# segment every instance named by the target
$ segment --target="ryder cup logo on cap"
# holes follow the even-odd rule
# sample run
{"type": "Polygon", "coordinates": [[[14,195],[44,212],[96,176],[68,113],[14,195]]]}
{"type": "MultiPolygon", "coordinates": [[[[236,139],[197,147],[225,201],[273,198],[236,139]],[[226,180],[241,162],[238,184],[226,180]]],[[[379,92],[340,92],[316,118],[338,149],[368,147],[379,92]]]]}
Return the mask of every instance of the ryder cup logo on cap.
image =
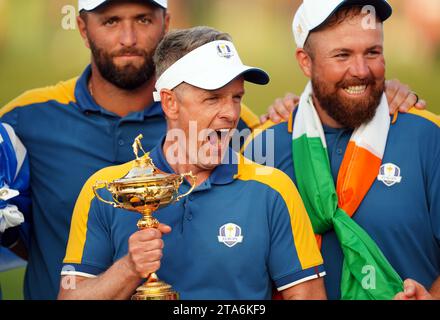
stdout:
{"type": "Polygon", "coordinates": [[[392,13],[392,8],[386,0],[304,0],[296,12],[293,22],[292,28],[296,44],[298,48],[303,48],[310,33],[312,31],[323,25],[340,7],[355,5],[360,6],[373,6],[377,15],[379,16],[382,21],[388,20],[392,13]]]}
{"type": "MultiPolygon", "coordinates": [[[[102,5],[107,2],[113,1],[115,0],[79,0],[78,3],[78,11],[84,10],[89,11],[91,11],[102,5]]],[[[167,0],[146,0],[146,2],[147,2],[159,5],[163,8],[167,8],[167,0]]]]}
{"type": "Polygon", "coordinates": [[[243,242],[242,230],[241,229],[238,225],[232,223],[228,223],[220,227],[219,231],[218,242],[223,243],[227,246],[231,248],[232,247],[239,243],[243,242]]]}
{"type": "Polygon", "coordinates": [[[244,65],[241,60],[233,43],[229,41],[219,40],[210,42],[199,47],[190,52],[177,61],[166,70],[159,78],[156,83],[156,92],[154,92],[154,97],[155,101],[161,101],[160,92],[165,89],[172,90],[183,82],[196,87],[207,90],[216,90],[223,87],[239,76],[243,76],[245,80],[257,84],[263,85],[269,83],[269,77],[267,73],[261,69],[244,65]]]}
{"type": "Polygon", "coordinates": [[[218,52],[220,56],[228,59],[232,57],[233,55],[233,53],[230,47],[226,44],[221,44],[217,46],[218,52]]]}

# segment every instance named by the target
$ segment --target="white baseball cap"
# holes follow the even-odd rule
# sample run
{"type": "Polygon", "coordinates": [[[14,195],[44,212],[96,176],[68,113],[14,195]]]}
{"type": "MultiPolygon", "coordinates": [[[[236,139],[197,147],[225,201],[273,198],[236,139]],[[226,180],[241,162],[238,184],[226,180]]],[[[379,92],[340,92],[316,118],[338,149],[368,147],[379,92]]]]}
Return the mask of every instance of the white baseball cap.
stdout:
{"type": "Polygon", "coordinates": [[[155,85],[154,100],[161,101],[160,92],[164,89],[172,90],[183,82],[202,89],[209,90],[216,90],[226,85],[239,76],[243,75],[245,80],[257,84],[264,85],[269,83],[269,77],[267,73],[261,69],[244,65],[241,60],[233,43],[229,41],[217,40],[203,45],[190,52],[177,61],[172,65],[160,76],[155,85]]]}
{"type": "MultiPolygon", "coordinates": [[[[104,3],[112,1],[113,0],[78,0],[78,11],[84,10],[89,11],[91,11],[104,4],[104,3]]],[[[167,0],[148,0],[148,2],[156,4],[166,9],[167,7],[167,0]]]]}
{"type": "Polygon", "coordinates": [[[311,31],[315,30],[322,25],[340,8],[345,6],[356,5],[366,6],[370,5],[374,7],[378,16],[383,22],[390,17],[392,13],[392,8],[386,0],[303,0],[303,1],[296,13],[292,25],[295,41],[298,48],[303,48],[306,41],[311,31]]]}

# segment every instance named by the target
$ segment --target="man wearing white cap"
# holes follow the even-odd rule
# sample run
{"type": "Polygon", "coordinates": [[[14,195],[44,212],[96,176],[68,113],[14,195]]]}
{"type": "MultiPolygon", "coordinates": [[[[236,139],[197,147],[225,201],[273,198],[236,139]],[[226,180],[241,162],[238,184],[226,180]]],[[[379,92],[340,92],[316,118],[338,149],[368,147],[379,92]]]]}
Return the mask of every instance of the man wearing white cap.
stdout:
{"type": "Polygon", "coordinates": [[[30,161],[32,200],[32,226],[28,265],[25,280],[25,299],[55,299],[58,292],[59,277],[74,204],[83,184],[91,174],[106,166],[123,163],[132,159],[131,143],[141,130],[147,135],[146,148],[152,148],[165,131],[166,125],[160,104],[154,103],[152,95],[155,81],[153,55],[157,45],[168,30],[169,20],[166,0],[109,1],[101,0],[79,0],[78,27],[87,47],[91,49],[91,63],[80,77],[49,87],[28,91],[0,110],[1,121],[11,125],[27,149],[30,161]]]}
{"type": "MultiPolygon", "coordinates": [[[[440,188],[440,172],[438,164],[440,157],[440,118],[428,112],[412,110],[407,114],[389,115],[389,106],[384,93],[385,71],[383,23],[393,12],[386,0],[304,0],[294,17],[293,30],[297,47],[296,56],[300,67],[306,76],[311,79],[300,99],[298,110],[293,113],[290,122],[269,128],[275,137],[275,167],[287,173],[297,185],[316,233],[321,235],[320,242],[327,274],[325,281],[328,297],[332,299],[424,299],[440,296],[440,199],[438,195],[440,188]]],[[[267,132],[255,137],[247,151],[259,140],[264,141],[267,132]]]]}
{"type": "MultiPolygon", "coordinates": [[[[123,163],[132,159],[131,143],[140,131],[145,133],[145,149],[151,149],[166,131],[165,116],[159,103],[152,101],[155,81],[153,55],[157,45],[168,30],[170,17],[167,12],[167,0],[78,0],[80,15],[77,20],[79,30],[86,46],[91,49],[91,63],[80,77],[49,87],[28,91],[1,109],[0,114],[2,121],[12,126],[28,150],[30,161],[33,219],[29,260],[25,281],[25,299],[55,299],[58,291],[59,277],[74,204],[83,184],[91,174],[104,167],[123,163]]],[[[247,108],[242,113],[239,125],[240,129],[248,128],[259,121],[247,108]]]]}
{"type": "MultiPolygon", "coordinates": [[[[159,171],[179,174],[191,171],[197,176],[196,187],[192,194],[179,203],[158,210],[159,220],[164,223],[160,228],[137,231],[135,214],[101,204],[93,194],[91,186],[98,180],[113,180],[126,174],[132,167],[132,162],[120,166],[103,169],[91,177],[84,187],[75,207],[65,261],[65,269],[59,299],[128,299],[143,279],[156,270],[160,279],[171,284],[179,292],[182,299],[271,299],[272,287],[277,288],[285,299],[325,299],[322,262],[311,225],[297,191],[287,175],[278,170],[264,167],[248,161],[228,147],[232,133],[238,124],[245,81],[261,84],[267,84],[270,78],[263,70],[243,65],[235,48],[228,35],[207,27],[199,27],[169,33],[158,47],[155,58],[158,75],[155,98],[161,100],[167,119],[167,134],[149,154],[159,171]],[[63,288],[63,283],[76,282],[76,289],[63,288]],[[195,134],[190,131],[191,124],[196,126],[195,134]],[[197,146],[191,150],[187,146],[192,143],[197,146]]],[[[190,186],[186,180],[179,192],[187,192],[190,186]]],[[[105,199],[112,198],[106,189],[99,195],[105,199]]]]}
{"type": "MultiPolygon", "coordinates": [[[[152,95],[155,81],[152,57],[157,44],[168,30],[169,20],[166,0],[134,0],[130,1],[110,0],[79,0],[80,16],[77,23],[86,46],[91,49],[92,55],[91,63],[80,77],[50,87],[28,91],[0,110],[1,119],[12,126],[27,148],[30,158],[33,210],[33,226],[29,259],[25,282],[25,297],[32,299],[51,299],[57,296],[60,269],[75,200],[82,186],[88,177],[101,168],[114,164],[121,164],[132,158],[131,143],[140,131],[144,131],[146,137],[144,141],[146,149],[152,148],[166,131],[166,122],[160,103],[154,103],[152,95]]],[[[239,126],[240,130],[258,123],[258,118],[243,106],[239,126]]]]}

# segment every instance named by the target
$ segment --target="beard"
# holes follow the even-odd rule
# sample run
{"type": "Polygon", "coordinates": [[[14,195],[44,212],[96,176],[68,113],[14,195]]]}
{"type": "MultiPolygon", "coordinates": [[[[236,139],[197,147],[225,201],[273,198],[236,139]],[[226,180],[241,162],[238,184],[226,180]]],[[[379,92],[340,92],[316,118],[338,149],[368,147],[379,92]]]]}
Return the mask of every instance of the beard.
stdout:
{"type": "Polygon", "coordinates": [[[126,48],[114,53],[107,52],[97,46],[93,41],[89,39],[90,47],[94,61],[102,77],[120,89],[131,91],[140,87],[147,83],[155,74],[155,68],[153,60],[154,50],[150,52],[135,48],[126,48]],[[132,64],[128,64],[123,66],[114,65],[113,58],[127,54],[138,55],[142,56],[145,59],[141,66],[138,67],[132,64]]]}
{"type": "Polygon", "coordinates": [[[313,92],[322,109],[325,110],[330,117],[344,127],[354,129],[372,120],[380,103],[385,87],[385,79],[377,80],[371,75],[367,78],[363,79],[355,78],[349,79],[345,79],[339,82],[334,86],[322,80],[316,74],[312,79],[313,92]],[[364,99],[355,98],[351,99],[346,97],[341,96],[338,92],[339,89],[343,90],[350,86],[362,86],[367,85],[367,91],[370,87],[371,93],[364,99]]]}

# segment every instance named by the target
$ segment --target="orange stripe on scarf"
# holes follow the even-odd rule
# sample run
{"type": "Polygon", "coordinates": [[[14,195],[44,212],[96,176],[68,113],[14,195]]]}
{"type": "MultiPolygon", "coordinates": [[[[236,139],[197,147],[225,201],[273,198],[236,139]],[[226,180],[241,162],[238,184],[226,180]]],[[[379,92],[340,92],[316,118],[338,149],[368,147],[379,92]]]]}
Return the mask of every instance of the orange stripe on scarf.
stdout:
{"type": "MultiPolygon", "coordinates": [[[[338,206],[346,212],[351,217],[352,217],[371,187],[379,172],[382,160],[367,150],[356,145],[354,141],[349,141],[345,155],[338,174],[337,184],[338,206]]],[[[316,239],[320,250],[322,246],[322,235],[316,235],[316,239]]]]}
{"type": "Polygon", "coordinates": [[[382,160],[367,150],[356,145],[354,141],[350,141],[339,171],[337,183],[338,206],[346,212],[351,217],[353,216],[374,182],[379,172],[382,160]]]}

